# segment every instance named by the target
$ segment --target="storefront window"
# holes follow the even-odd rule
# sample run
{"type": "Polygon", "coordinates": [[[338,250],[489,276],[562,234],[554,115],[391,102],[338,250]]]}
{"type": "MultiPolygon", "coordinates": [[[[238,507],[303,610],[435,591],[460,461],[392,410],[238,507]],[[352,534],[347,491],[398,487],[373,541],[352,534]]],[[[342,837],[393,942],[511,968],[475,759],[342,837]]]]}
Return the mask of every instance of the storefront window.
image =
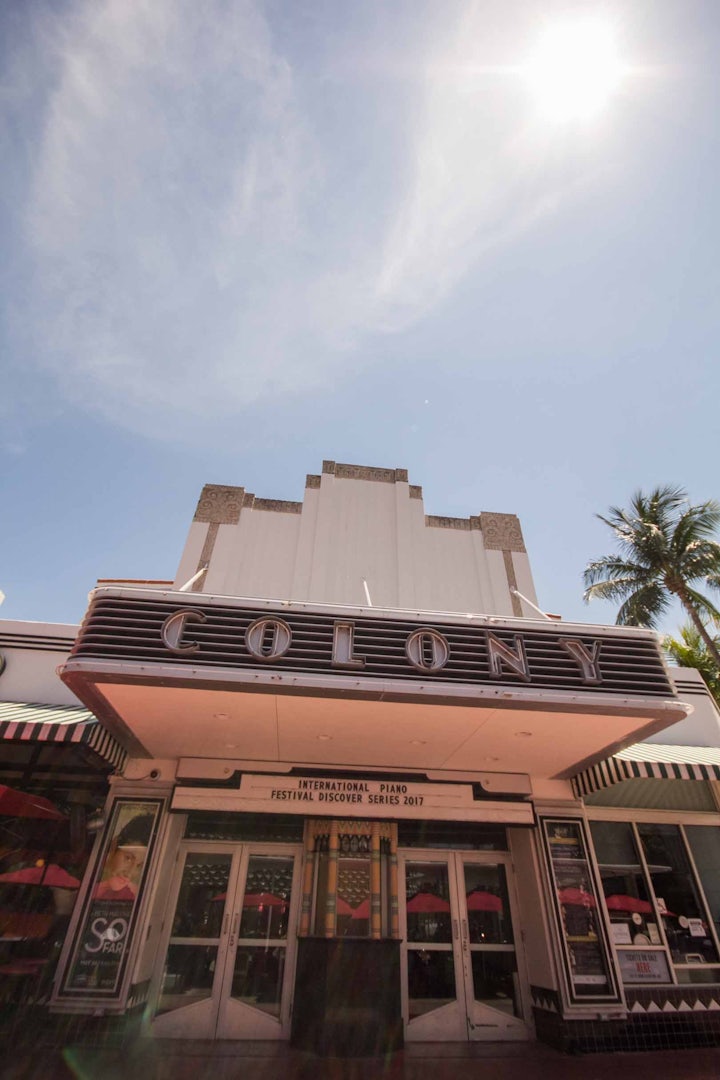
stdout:
{"type": "Polygon", "coordinates": [[[605,903],[609,916],[612,939],[616,946],[661,946],[662,942],[658,928],[658,919],[653,906],[636,846],[632,826],[626,823],[594,822],[590,826],[600,873],[605,903]]]}
{"type": "Polygon", "coordinates": [[[718,954],[712,923],[720,924],[720,831],[714,828],[663,823],[596,822],[591,823],[591,831],[601,876],[607,912],[624,982],[628,984],[672,982],[671,961],[674,967],[674,980],[682,983],[715,982],[720,976],[718,954]],[[687,847],[695,860],[696,877],[687,847]]]}
{"type": "Polygon", "coordinates": [[[638,829],[656,898],[657,907],[662,919],[673,962],[677,964],[713,963],[718,961],[717,950],[710,934],[708,922],[681,835],[679,826],[667,824],[639,824],[638,829]]]}
{"type": "Polygon", "coordinates": [[[720,828],[704,826],[685,826],[685,832],[717,934],[720,935],[720,828]]]}
{"type": "MultiPolygon", "coordinates": [[[[105,798],[105,788],[99,779],[95,790],[81,791],[37,785],[26,791],[3,785],[3,804],[0,808],[0,1007],[17,1001],[19,985],[22,998],[30,1000],[48,993],[70,921],[94,838],[93,817],[105,798]]],[[[29,754],[29,747],[6,747],[8,758],[29,754]]],[[[40,756],[59,753],[56,747],[43,748],[40,756]]]]}

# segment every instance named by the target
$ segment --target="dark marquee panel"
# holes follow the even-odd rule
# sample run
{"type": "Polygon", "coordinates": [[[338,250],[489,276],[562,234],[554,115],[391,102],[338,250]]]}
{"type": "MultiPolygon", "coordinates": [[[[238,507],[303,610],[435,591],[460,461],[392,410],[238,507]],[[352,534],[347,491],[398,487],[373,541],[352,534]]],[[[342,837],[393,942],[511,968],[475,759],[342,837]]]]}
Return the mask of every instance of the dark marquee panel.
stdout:
{"type": "MultiPolygon", "coordinates": [[[[72,659],[187,665],[210,669],[238,669],[249,668],[347,677],[355,682],[362,677],[422,682],[528,686],[539,689],[676,699],[654,639],[590,626],[582,634],[559,623],[524,628],[510,622],[474,623],[423,622],[380,615],[343,616],[342,612],[228,605],[191,596],[128,597],[100,594],[93,600],[72,653],[72,659]],[[247,647],[246,632],[257,620],[281,621],[289,631],[289,643],[281,656],[259,658],[247,647]],[[408,637],[422,628],[443,638],[447,650],[437,671],[412,665],[407,652],[408,637]],[[348,667],[332,662],[336,623],[352,627],[352,656],[362,660],[362,666],[348,667]],[[183,650],[172,651],[162,633],[168,619],[181,612],[193,612],[182,629],[183,650]],[[597,678],[590,680],[572,649],[575,642],[595,659],[597,678]],[[525,675],[519,673],[507,659],[493,663],[492,651],[504,647],[523,660],[525,675]]],[[[423,663],[430,665],[432,654],[426,644],[423,663]]]]}

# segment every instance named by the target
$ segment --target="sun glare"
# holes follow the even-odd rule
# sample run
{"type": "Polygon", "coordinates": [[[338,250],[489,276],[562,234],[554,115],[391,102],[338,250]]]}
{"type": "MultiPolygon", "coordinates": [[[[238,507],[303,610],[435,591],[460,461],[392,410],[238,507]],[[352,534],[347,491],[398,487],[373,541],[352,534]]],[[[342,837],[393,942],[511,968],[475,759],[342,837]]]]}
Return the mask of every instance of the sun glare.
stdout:
{"type": "Polygon", "coordinates": [[[539,108],[543,115],[555,121],[590,118],[602,110],[619,86],[623,72],[611,29],[603,23],[585,21],[548,28],[542,37],[535,53],[525,68],[525,74],[539,108]]]}

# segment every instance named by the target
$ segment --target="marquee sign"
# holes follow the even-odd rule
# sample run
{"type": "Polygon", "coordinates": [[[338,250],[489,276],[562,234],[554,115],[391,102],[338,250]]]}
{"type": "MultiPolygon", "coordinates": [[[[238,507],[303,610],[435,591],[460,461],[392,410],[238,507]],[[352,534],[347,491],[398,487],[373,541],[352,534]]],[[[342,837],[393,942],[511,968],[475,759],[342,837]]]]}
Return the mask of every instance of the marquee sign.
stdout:
{"type": "Polygon", "coordinates": [[[70,660],[120,660],[125,667],[139,662],[149,674],[148,664],[191,666],[194,672],[239,672],[245,669],[297,676],[277,682],[301,687],[305,675],[317,686],[319,676],[327,676],[335,687],[346,683],[348,691],[359,691],[368,680],[391,680],[414,691],[435,683],[544,689],[641,697],[675,698],[654,637],[646,632],[571,625],[441,615],[422,622],[405,614],[382,611],[347,616],[337,609],[258,601],[137,591],[136,596],[107,588],[96,592],[70,660]]]}
{"type": "Polygon", "coordinates": [[[519,825],[534,825],[534,814],[531,802],[479,800],[474,799],[472,784],[421,783],[377,780],[360,776],[356,778],[311,777],[265,774],[243,774],[239,789],[176,787],[171,806],[176,810],[198,810],[255,813],[278,813],[320,817],[329,816],[359,817],[371,819],[420,819],[491,822],[519,825]]]}

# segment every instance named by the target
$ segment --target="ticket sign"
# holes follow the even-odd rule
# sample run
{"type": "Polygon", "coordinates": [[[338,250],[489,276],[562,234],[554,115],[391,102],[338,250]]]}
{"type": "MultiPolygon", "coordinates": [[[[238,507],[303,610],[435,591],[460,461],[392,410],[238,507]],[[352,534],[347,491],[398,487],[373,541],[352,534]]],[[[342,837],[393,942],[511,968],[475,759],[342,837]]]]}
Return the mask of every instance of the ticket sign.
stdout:
{"type": "Polygon", "coordinates": [[[312,816],[334,816],[391,819],[415,818],[438,820],[494,821],[519,825],[534,825],[533,808],[531,802],[511,801],[475,800],[471,783],[420,783],[376,780],[360,776],[356,778],[311,777],[265,774],[243,774],[239,790],[223,789],[175,788],[171,807],[176,810],[218,810],[232,812],[298,814],[312,816]]]}
{"type": "Polygon", "coordinates": [[[661,983],[667,983],[672,981],[670,975],[666,956],[663,950],[632,950],[620,949],[617,954],[623,984],[661,983]]]}

